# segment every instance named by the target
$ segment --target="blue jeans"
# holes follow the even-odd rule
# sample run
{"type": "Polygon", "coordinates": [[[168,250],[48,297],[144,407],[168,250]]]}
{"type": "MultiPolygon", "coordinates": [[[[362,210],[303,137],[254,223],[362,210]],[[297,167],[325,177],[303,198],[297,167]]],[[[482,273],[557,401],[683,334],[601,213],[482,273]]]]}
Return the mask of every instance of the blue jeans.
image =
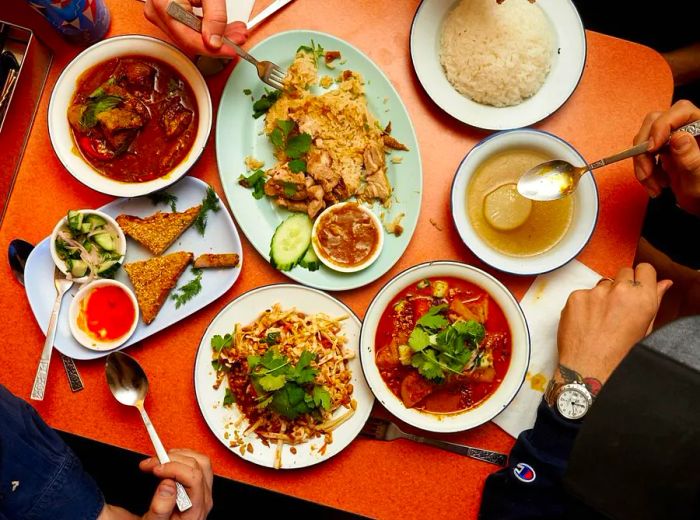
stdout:
{"type": "Polygon", "coordinates": [[[4,386],[0,385],[0,520],[95,520],[105,504],[102,493],[92,478],[84,470],[78,458],[56,433],[44,422],[30,405],[10,393],[4,386]]]}

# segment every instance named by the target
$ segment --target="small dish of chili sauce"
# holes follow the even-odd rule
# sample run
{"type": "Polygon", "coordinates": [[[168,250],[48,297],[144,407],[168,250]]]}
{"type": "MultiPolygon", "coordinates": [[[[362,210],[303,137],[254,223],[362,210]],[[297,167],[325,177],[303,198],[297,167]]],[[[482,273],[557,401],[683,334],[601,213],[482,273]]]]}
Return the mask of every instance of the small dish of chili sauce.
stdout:
{"type": "Polygon", "coordinates": [[[344,202],[329,207],[316,219],[312,231],[312,245],[321,262],[331,269],[341,272],[355,272],[367,268],[379,257],[383,244],[383,232],[381,223],[376,215],[369,209],[356,202],[344,202]]]}

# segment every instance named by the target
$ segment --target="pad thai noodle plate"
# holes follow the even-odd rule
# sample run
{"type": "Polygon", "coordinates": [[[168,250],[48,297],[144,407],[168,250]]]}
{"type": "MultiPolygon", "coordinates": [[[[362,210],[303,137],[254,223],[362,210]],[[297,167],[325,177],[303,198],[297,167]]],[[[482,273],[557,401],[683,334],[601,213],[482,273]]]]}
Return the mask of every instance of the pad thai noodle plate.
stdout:
{"type": "Polygon", "coordinates": [[[359,356],[360,321],[349,308],[334,298],[318,290],[287,284],[277,284],[254,289],[240,296],[225,307],[213,320],[204,334],[196,357],[194,379],[198,405],[208,425],[216,437],[232,451],[244,459],[263,466],[282,469],[306,467],[330,458],[350,443],[360,431],[370,413],[374,398],[363,376],[359,356]]]}

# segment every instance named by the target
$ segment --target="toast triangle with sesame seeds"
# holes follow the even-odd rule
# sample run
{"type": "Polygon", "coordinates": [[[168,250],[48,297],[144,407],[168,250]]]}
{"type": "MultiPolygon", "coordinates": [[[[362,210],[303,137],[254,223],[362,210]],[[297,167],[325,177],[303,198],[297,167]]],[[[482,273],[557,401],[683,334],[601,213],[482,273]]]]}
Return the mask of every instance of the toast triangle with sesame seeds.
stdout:
{"type": "Polygon", "coordinates": [[[164,256],[156,257],[147,260],[130,263],[123,266],[133,286],[144,323],[148,325],[154,320],[171,291],[176,285],[178,280],[184,271],[194,258],[193,252],[176,252],[164,256]]]}
{"type": "Polygon", "coordinates": [[[143,218],[123,214],[116,217],[117,222],[125,234],[140,243],[156,256],[162,255],[175,241],[178,237],[194,223],[202,206],[198,205],[181,212],[164,213],[159,211],[149,217],[143,218]]]}

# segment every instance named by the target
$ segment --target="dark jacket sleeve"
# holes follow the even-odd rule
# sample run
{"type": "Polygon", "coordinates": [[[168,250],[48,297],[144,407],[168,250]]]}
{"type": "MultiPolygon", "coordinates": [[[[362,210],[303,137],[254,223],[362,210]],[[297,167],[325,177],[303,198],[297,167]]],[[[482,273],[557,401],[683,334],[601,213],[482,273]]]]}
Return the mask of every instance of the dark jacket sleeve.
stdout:
{"type": "Polygon", "coordinates": [[[565,420],[547,405],[543,400],[538,409],[536,421],[533,429],[521,433],[511,451],[507,467],[489,476],[485,482],[479,519],[486,520],[536,519],[540,520],[564,517],[569,501],[563,490],[562,480],[580,424],[565,420]]]}

